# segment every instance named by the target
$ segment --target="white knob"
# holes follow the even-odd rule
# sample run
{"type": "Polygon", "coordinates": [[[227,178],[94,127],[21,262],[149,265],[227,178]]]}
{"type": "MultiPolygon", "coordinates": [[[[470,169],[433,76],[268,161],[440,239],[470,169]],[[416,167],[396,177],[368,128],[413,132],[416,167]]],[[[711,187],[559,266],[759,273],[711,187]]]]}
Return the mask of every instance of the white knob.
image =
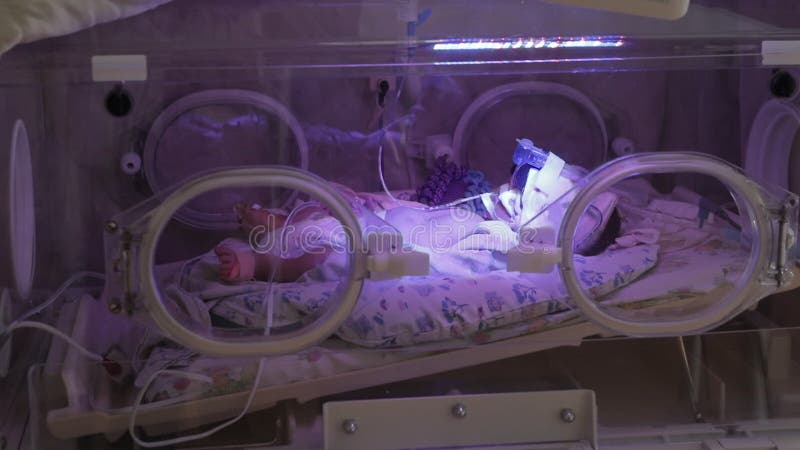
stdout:
{"type": "Polygon", "coordinates": [[[612,142],[612,150],[616,156],[624,156],[632,154],[636,152],[634,144],[630,139],[623,137],[616,137],[612,142]]]}
{"type": "Polygon", "coordinates": [[[133,152],[128,152],[123,155],[120,161],[120,166],[123,172],[129,175],[133,175],[139,172],[142,163],[141,158],[137,153],[133,152]]]}

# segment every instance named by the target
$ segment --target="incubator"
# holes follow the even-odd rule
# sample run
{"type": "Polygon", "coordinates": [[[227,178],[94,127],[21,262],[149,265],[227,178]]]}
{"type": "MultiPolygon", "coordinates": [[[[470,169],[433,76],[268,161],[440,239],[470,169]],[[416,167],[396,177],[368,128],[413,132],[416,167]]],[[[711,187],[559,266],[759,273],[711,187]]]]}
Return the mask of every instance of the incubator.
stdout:
{"type": "Polygon", "coordinates": [[[559,449],[800,449],[797,352],[800,318],[797,257],[800,105],[800,10],[792,1],[529,1],[418,0],[297,2],[285,0],[55,2],[36,0],[26,8],[8,9],[0,45],[0,168],[2,172],[0,278],[0,449],[246,448],[321,449],[492,448],[559,449]]]}

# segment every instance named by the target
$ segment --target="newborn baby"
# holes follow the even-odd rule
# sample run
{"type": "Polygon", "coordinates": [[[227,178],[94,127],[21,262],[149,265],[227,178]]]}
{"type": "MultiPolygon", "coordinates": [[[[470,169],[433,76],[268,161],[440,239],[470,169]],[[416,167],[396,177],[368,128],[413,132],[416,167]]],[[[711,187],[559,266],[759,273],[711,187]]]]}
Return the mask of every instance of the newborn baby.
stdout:
{"type": "MultiPolygon", "coordinates": [[[[558,229],[563,212],[571,197],[561,195],[572,189],[575,173],[566,170],[548,191],[540,189],[514,189],[506,185],[482,198],[488,210],[488,219],[465,208],[456,207],[436,209],[420,203],[393,198],[386,194],[357,193],[344,186],[334,185],[348,201],[356,214],[363,229],[375,232],[388,232],[402,235],[404,244],[430,255],[431,273],[462,276],[505,268],[504,254],[518,243],[520,228],[539,229],[558,229]]],[[[242,205],[235,207],[242,228],[249,236],[249,242],[227,240],[216,247],[215,252],[220,260],[220,279],[231,282],[251,280],[285,282],[294,281],[313,268],[318,267],[336,253],[343,255],[345,242],[342,227],[323,206],[313,202],[298,204],[293,212],[242,205]]],[[[599,253],[613,240],[619,229],[619,222],[615,212],[616,195],[605,193],[597,197],[583,214],[576,232],[576,251],[584,255],[599,253]]]]}
{"type": "MultiPolygon", "coordinates": [[[[228,239],[216,247],[215,252],[220,261],[220,277],[227,281],[242,281],[251,279],[282,282],[296,280],[299,276],[322,263],[334,252],[343,252],[346,243],[342,226],[324,207],[310,201],[297,206],[293,213],[284,210],[260,208],[256,205],[248,206],[240,204],[235,207],[242,229],[250,238],[248,243],[228,239]]],[[[357,193],[341,185],[334,185],[348,201],[358,218],[364,234],[371,232],[384,232],[402,235],[404,243],[432,254],[448,251],[462,238],[471,235],[484,218],[463,208],[455,213],[449,209],[432,210],[420,203],[392,198],[385,194],[357,193]]]]}

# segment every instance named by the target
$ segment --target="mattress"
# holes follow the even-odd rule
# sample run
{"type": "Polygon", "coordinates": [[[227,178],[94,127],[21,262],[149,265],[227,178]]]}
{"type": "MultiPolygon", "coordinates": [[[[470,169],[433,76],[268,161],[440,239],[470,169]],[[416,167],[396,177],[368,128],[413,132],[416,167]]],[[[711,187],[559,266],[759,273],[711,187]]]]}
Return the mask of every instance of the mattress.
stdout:
{"type": "MultiPolygon", "coordinates": [[[[676,310],[705,305],[724,290],[729,288],[741,273],[749,255],[745,249],[712,233],[699,240],[697,233],[684,231],[666,234],[659,242],[665,249],[642,276],[632,278],[623,286],[597,296],[603,304],[617,309],[623,314],[650,314],[666,316],[676,310]]],[[[259,385],[263,387],[316,379],[342,373],[375,367],[430,355],[434,353],[506,340],[518,336],[576,324],[584,321],[579,312],[570,306],[567,298],[553,299],[543,297],[519,314],[520,319],[493,328],[477,329],[469,334],[462,334],[405,347],[371,349],[339,339],[332,339],[319,346],[298,354],[267,358],[259,385]]],[[[191,399],[247,390],[252,384],[257,365],[251,360],[236,361],[196,357],[185,359],[180,369],[205,374],[215,381],[212,386],[175,375],[159,376],[150,387],[145,398],[150,402],[180,398],[191,399]]],[[[170,348],[156,348],[151,355],[145,369],[136,377],[139,385],[158,369],[176,366],[169,363],[186,355],[185,350],[170,348]]],[[[505,273],[508,278],[525,279],[519,273],[505,273]]],[[[644,255],[649,246],[636,246],[644,255]]],[[[353,317],[360,316],[358,308],[353,317]]]]}
{"type": "MultiPolygon", "coordinates": [[[[493,270],[466,277],[443,275],[420,276],[378,281],[366,280],[357,304],[350,317],[335,333],[340,339],[359,346],[380,348],[415,345],[455,338],[470,338],[482,332],[568,309],[568,294],[562,285],[557,272],[534,274],[493,270]]],[[[267,291],[275,305],[272,326],[281,329],[296,328],[336,298],[338,283],[304,278],[292,283],[276,283],[272,286],[264,282],[226,284],[218,281],[215,256],[209,254],[186,263],[166,290],[183,310],[207,308],[213,322],[220,323],[220,319],[230,326],[263,329],[266,322],[264,313],[260,312],[267,291]]],[[[658,245],[643,245],[612,250],[590,257],[581,257],[576,263],[582,286],[595,297],[606,295],[626,285],[649,271],[657,261],[658,245]]]]}

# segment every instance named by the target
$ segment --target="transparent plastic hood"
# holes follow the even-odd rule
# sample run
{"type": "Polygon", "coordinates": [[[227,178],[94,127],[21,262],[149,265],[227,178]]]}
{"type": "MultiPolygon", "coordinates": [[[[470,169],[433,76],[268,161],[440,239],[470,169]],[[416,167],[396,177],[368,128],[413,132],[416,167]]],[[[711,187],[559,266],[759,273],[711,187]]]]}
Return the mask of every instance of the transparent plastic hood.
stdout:
{"type": "MultiPolygon", "coordinates": [[[[646,436],[663,439],[670,424],[690,422],[708,436],[748,434],[750,429],[732,427],[736,419],[798,418],[798,336],[797,195],[800,184],[800,11],[791,0],[693,0],[683,17],[667,20],[535,0],[306,1],[274,0],[174,0],[141,15],[58,38],[16,46],[0,59],[0,162],[0,246],[0,374],[0,435],[13,445],[29,438],[33,449],[128,448],[135,440],[192,439],[238,419],[253,425],[209,435],[198,447],[293,445],[298,448],[324,447],[324,442],[282,439],[305,423],[315,439],[324,403],[340,400],[453,395],[548,390],[594,389],[602,426],[649,426],[646,436]]],[[[434,414],[463,425],[448,405],[434,414]]],[[[557,408],[546,415],[569,429],[557,408]]]]}

